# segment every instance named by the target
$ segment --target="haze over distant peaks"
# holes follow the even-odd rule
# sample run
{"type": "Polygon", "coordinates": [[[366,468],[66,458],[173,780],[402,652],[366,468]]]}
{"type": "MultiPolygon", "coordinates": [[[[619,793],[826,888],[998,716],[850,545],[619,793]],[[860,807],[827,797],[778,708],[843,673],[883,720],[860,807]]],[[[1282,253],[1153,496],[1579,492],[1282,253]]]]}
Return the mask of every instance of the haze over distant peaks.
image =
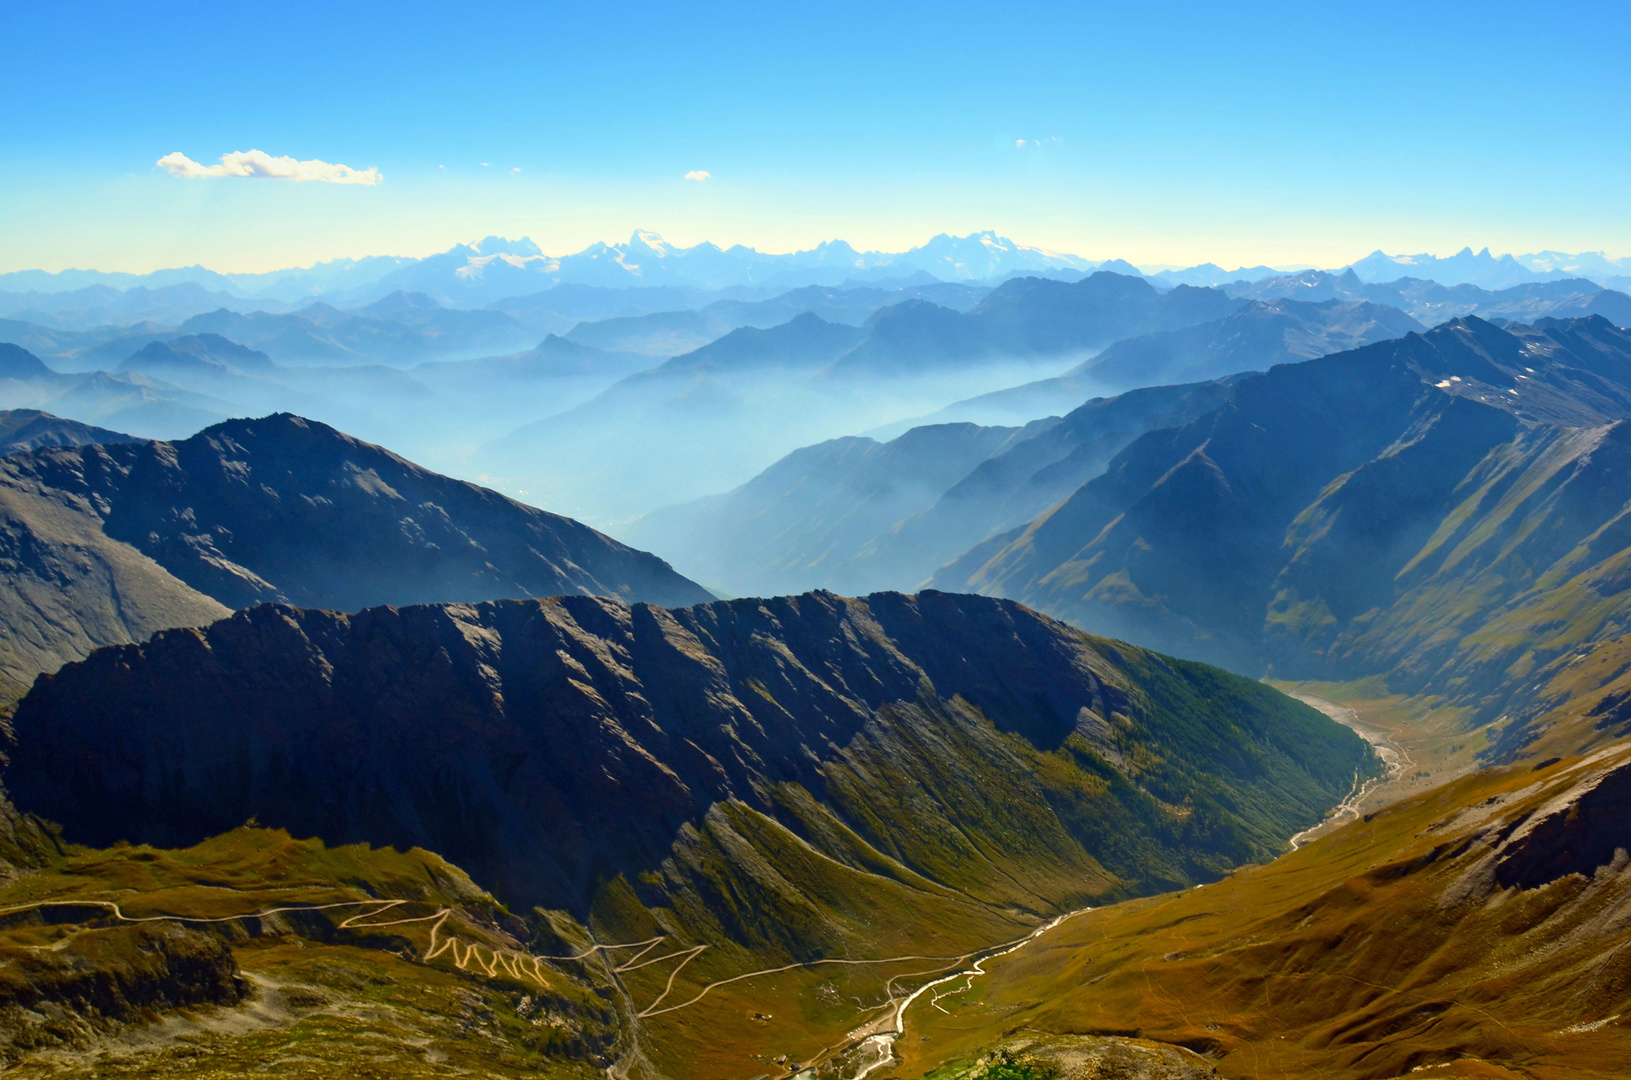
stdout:
{"type": "MultiPolygon", "coordinates": [[[[34,269],[0,275],[0,308],[23,311],[56,294],[96,288],[107,289],[107,302],[129,308],[134,300],[119,301],[120,291],[190,288],[233,298],[294,305],[320,295],[342,306],[364,304],[395,291],[422,292],[449,306],[475,306],[564,284],[607,287],[780,288],[905,280],[923,274],[945,281],[996,281],[1029,273],[1073,278],[1097,270],[1140,275],[1135,265],[1120,258],[1098,260],[1019,243],[990,229],[960,237],[943,233],[906,252],[861,251],[837,238],[804,250],[776,255],[738,244],[725,249],[706,241],[687,247],[675,245],[653,230],[636,229],[625,243],[597,242],[575,253],[551,256],[527,236],[514,239],[493,235],[422,258],[372,256],[254,274],[220,273],[198,265],[139,274],[74,269],[53,273],[34,269]]],[[[1451,257],[1373,253],[1352,265],[1364,282],[1392,281],[1407,276],[1491,288],[1569,277],[1585,277],[1616,289],[1631,281],[1631,263],[1596,252],[1570,254],[1553,251],[1497,256],[1468,247],[1451,257]]],[[[1181,284],[1208,286],[1264,279],[1285,272],[1266,266],[1225,268],[1210,262],[1183,269],[1168,269],[1144,275],[1165,288],[1181,284]]]]}
{"type": "Polygon", "coordinates": [[[1514,256],[1510,254],[1493,256],[1487,246],[1475,254],[1470,246],[1451,256],[1443,258],[1427,254],[1388,255],[1378,250],[1352,264],[1352,270],[1365,282],[1393,281],[1403,277],[1426,278],[1448,285],[1469,284],[1491,289],[1499,289],[1541,280],[1585,277],[1620,288],[1626,282],[1607,280],[1631,275],[1631,265],[1624,259],[1609,259],[1601,252],[1588,252],[1572,255],[1551,251],[1514,256]]]}

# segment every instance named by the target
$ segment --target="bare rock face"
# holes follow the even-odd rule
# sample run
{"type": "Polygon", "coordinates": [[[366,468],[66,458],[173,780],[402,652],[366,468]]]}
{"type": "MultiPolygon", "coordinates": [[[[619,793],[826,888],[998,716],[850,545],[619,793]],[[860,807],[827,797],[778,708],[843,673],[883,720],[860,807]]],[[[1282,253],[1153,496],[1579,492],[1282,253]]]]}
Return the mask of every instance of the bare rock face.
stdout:
{"type": "Polygon", "coordinates": [[[329,841],[421,846],[442,853],[509,902],[585,912],[606,882],[621,877],[658,893],[723,888],[717,876],[763,874],[730,887],[780,889],[793,904],[805,890],[784,885],[787,857],[752,854],[770,833],[827,854],[826,867],[944,881],[998,903],[1061,902],[1108,890],[1143,891],[1193,882],[1267,854],[1342,796],[1369,755],[1355,735],[1253,681],[1087,636],[1009,601],[934,593],[849,599],[818,593],[773,600],[720,601],[677,611],[592,597],[372,609],[350,615],[267,604],[198,630],[164,631],[145,644],[108,648],[39,681],[18,709],[8,784],[19,807],[63,824],[68,840],[186,845],[249,820],[329,841]]]}
{"type": "Polygon", "coordinates": [[[274,600],[350,611],[370,606],[582,593],[676,605],[703,602],[711,596],[652,555],[629,548],[578,522],[517,503],[492,491],[435,474],[382,449],[311,421],[282,414],[220,424],[186,440],[51,448],[0,458],[0,595],[10,594],[0,613],[0,673],[22,683],[100,645],[143,639],[156,629],[209,623],[233,609],[274,600]]]}
{"type": "Polygon", "coordinates": [[[1567,791],[1515,825],[1499,847],[1493,872],[1501,887],[1535,888],[1574,873],[1590,878],[1600,868],[1624,863],[1631,846],[1631,763],[1604,771],[1567,791]]]}
{"type": "Polygon", "coordinates": [[[0,1061],[9,1061],[46,1047],[82,1045],[116,1025],[149,1018],[153,1011],[204,1005],[234,1005],[249,992],[226,943],[218,936],[163,922],[87,929],[63,938],[59,947],[9,949],[0,968],[0,1061]]]}
{"type": "Polygon", "coordinates": [[[204,625],[230,614],[229,607],[191,587],[137,548],[108,536],[97,503],[82,494],[69,494],[21,475],[15,458],[0,459],[0,681],[16,684],[18,696],[39,671],[52,671],[106,644],[145,639],[158,630],[187,625],[204,625]]]}

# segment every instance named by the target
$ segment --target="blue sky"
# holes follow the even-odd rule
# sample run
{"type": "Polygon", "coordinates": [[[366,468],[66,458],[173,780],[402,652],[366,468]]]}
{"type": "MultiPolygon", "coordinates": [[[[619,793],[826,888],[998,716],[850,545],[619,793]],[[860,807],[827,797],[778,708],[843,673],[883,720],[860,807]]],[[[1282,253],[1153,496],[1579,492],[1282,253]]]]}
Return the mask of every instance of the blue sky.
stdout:
{"type": "Polygon", "coordinates": [[[938,233],[993,228],[1024,243],[1141,263],[1341,264],[1375,250],[1447,254],[1463,246],[1631,253],[1631,73],[1624,51],[1631,11],[1626,3],[1122,4],[418,4],[34,3],[0,12],[8,59],[0,68],[0,270],[75,266],[138,271],[194,263],[244,272],[363,254],[423,254],[488,234],[527,235],[557,254],[648,227],[681,244],[707,240],[785,251],[839,236],[861,247],[900,250],[938,233]],[[205,166],[246,150],[379,171],[379,185],[173,175],[154,162],[176,151],[205,166]]]}

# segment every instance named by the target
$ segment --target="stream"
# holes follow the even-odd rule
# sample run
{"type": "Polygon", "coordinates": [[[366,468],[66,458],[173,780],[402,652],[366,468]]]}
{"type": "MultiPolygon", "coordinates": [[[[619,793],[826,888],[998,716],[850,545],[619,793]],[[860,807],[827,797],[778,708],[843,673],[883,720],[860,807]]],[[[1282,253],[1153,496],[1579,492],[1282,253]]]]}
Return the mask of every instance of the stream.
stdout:
{"type": "MultiPolygon", "coordinates": [[[[970,967],[927,983],[899,1001],[889,1019],[889,1029],[869,1035],[862,1039],[858,1047],[862,1052],[859,1068],[848,1080],[863,1080],[873,1072],[893,1062],[893,1044],[906,1033],[906,1011],[919,997],[947,983],[967,979],[972,989],[972,979],[985,974],[984,963],[1024,948],[1065,921],[1093,908],[1083,908],[1059,916],[1039,927],[1026,937],[1006,946],[1000,946],[975,960],[970,967]]],[[[944,995],[936,994],[932,1002],[944,995]]]]}

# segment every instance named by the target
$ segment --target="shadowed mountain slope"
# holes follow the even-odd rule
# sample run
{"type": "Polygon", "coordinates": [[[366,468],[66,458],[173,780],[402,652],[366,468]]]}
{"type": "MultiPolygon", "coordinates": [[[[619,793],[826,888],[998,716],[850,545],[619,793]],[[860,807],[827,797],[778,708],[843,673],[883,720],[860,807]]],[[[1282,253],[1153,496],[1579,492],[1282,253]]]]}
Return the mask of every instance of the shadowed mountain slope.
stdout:
{"type": "Polygon", "coordinates": [[[6,502],[4,539],[11,568],[5,586],[38,599],[6,606],[5,671],[20,679],[85,652],[86,647],[142,637],[159,625],[191,624],[219,617],[223,610],[275,599],[352,611],[369,605],[585,592],[674,603],[697,602],[709,595],[655,557],[626,547],[575,521],[516,503],[494,492],[430,472],[373,445],[291,415],[225,422],[188,440],[47,449],[0,458],[0,491],[6,502]],[[121,584],[134,573],[142,585],[121,584]]]}
{"type": "Polygon", "coordinates": [[[935,570],[985,538],[1026,523],[1104,471],[1110,460],[1143,433],[1184,423],[1211,410],[1229,396],[1231,382],[1220,380],[1206,383],[1138,389],[1110,398],[1097,398],[1071,411],[1057,424],[1027,427],[1029,438],[1015,438],[941,493],[933,505],[880,533],[856,555],[855,562],[868,573],[898,577],[916,585],[926,580],[935,570]]]}
{"type": "Polygon", "coordinates": [[[58,375],[36,356],[21,346],[10,343],[0,343],[0,379],[24,382],[50,379],[58,375]]]}
{"type": "Polygon", "coordinates": [[[1226,404],[1182,427],[1145,434],[1063,503],[1026,526],[975,547],[937,575],[936,582],[1015,596],[1076,622],[1247,669],[1350,677],[1385,673],[1396,689],[1434,690],[1499,707],[1501,687],[1577,643],[1619,633],[1626,597],[1617,568],[1628,555],[1620,521],[1631,496],[1631,472],[1623,463],[1631,405],[1631,336],[1596,317],[1503,330],[1476,319],[1456,320],[1427,333],[1274,370],[1239,382],[1226,404]]]}
{"type": "Polygon", "coordinates": [[[586,597],[367,610],[354,615],[263,605],[201,630],[168,630],[144,644],[109,648],[40,680],[18,709],[7,785],[19,806],[60,822],[74,841],[188,843],[251,818],[335,843],[359,840],[440,851],[510,903],[564,909],[608,932],[629,933],[655,913],[669,931],[796,956],[869,942],[866,905],[887,900],[985,921],[1078,904],[1087,898],[1177,887],[1275,853],[1294,829],[1317,820],[1371,766],[1369,751],[1352,733],[1265,685],[1089,636],[1009,602],[969,596],[880,594],[858,601],[823,593],[766,601],[715,602],[677,611],[586,597]]]}

